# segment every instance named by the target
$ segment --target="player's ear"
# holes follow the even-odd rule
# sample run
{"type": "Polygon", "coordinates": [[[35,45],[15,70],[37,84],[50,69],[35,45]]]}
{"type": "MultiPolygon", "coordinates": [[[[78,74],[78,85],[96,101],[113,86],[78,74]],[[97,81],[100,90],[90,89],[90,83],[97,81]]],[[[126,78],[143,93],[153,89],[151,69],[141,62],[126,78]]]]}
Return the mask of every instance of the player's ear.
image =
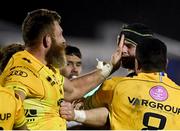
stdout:
{"type": "Polygon", "coordinates": [[[43,44],[44,48],[49,48],[51,44],[52,40],[51,42],[51,38],[50,35],[45,35],[43,39],[43,44]]]}

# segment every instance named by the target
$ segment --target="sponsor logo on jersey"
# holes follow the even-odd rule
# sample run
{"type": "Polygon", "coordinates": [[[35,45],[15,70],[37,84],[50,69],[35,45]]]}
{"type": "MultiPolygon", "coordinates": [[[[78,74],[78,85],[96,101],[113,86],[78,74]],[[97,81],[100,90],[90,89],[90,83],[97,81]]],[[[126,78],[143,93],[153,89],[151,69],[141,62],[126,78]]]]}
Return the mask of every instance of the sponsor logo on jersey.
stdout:
{"type": "Polygon", "coordinates": [[[35,118],[33,117],[37,117],[37,110],[35,109],[25,109],[25,115],[26,117],[28,122],[35,121],[35,118]]]}
{"type": "Polygon", "coordinates": [[[25,109],[25,116],[28,117],[37,117],[37,110],[35,109],[25,109]]]}
{"type": "Polygon", "coordinates": [[[177,115],[180,114],[180,109],[179,107],[171,106],[173,105],[164,104],[162,103],[149,100],[137,98],[133,97],[132,99],[129,95],[128,98],[128,102],[133,106],[142,106],[150,108],[159,110],[170,113],[177,114],[177,115]]]}
{"type": "Polygon", "coordinates": [[[0,113],[0,121],[8,120],[11,116],[11,113],[0,113]]]}
{"type": "Polygon", "coordinates": [[[10,71],[12,71],[16,69],[17,70],[18,70],[20,69],[18,68],[23,69],[30,71],[35,77],[39,77],[38,76],[34,71],[29,68],[25,66],[15,66],[11,68],[10,67],[10,71]]]}
{"type": "Polygon", "coordinates": [[[168,97],[168,93],[166,89],[162,86],[157,85],[157,86],[152,87],[149,92],[150,95],[154,100],[159,101],[165,101],[168,97]]]}
{"type": "Polygon", "coordinates": [[[14,70],[12,71],[11,71],[9,75],[7,77],[13,76],[14,75],[23,77],[27,77],[29,75],[27,73],[21,70],[14,70]]]}

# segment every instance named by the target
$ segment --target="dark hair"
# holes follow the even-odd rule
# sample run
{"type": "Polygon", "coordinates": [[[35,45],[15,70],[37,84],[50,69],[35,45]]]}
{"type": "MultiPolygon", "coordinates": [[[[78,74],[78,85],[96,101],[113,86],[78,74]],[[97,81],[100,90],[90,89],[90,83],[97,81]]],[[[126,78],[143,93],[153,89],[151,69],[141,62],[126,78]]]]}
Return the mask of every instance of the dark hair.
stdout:
{"type": "Polygon", "coordinates": [[[65,49],[66,55],[74,55],[80,58],[82,58],[82,56],[79,48],[76,48],[78,47],[68,45],[65,49]]]}
{"type": "Polygon", "coordinates": [[[44,34],[48,32],[48,33],[52,33],[51,31],[53,27],[55,21],[60,22],[61,17],[59,16],[57,12],[46,9],[39,9],[29,12],[23,22],[22,27],[23,40],[24,40],[26,46],[34,46],[32,45],[36,42],[35,41],[39,40],[40,37],[44,34]]]}
{"type": "Polygon", "coordinates": [[[152,72],[156,71],[157,72],[166,71],[167,57],[167,48],[165,44],[163,42],[156,38],[151,37],[150,39],[150,37],[148,38],[141,39],[141,42],[139,42],[143,44],[138,44],[136,48],[136,58],[138,62],[138,63],[143,71],[148,72],[152,72]]]}
{"type": "Polygon", "coordinates": [[[0,48],[0,61],[1,61],[3,57],[2,48],[1,46],[0,48]]]}
{"type": "Polygon", "coordinates": [[[123,24],[122,30],[120,34],[120,37],[123,33],[125,36],[125,40],[129,41],[130,42],[135,45],[139,44],[140,39],[144,38],[145,37],[152,37],[153,35],[153,33],[151,29],[147,26],[141,23],[132,23],[134,24],[124,25],[123,24]]]}
{"type": "Polygon", "coordinates": [[[20,43],[15,43],[11,44],[7,46],[4,47],[4,49],[3,47],[1,51],[2,57],[0,60],[0,70],[2,73],[7,64],[10,59],[13,55],[14,54],[19,51],[21,51],[25,49],[24,45],[18,44],[20,43]]]}

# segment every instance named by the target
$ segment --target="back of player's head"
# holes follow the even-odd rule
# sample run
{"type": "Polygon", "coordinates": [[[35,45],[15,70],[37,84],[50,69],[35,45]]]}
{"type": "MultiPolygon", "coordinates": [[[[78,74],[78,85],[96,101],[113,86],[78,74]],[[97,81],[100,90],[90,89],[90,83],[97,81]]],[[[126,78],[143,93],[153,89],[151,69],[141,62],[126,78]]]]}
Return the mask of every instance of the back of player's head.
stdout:
{"type": "Polygon", "coordinates": [[[22,27],[23,40],[24,40],[26,46],[33,46],[40,38],[41,40],[42,35],[43,35],[47,33],[53,34],[52,33],[53,26],[55,21],[60,22],[61,17],[59,15],[56,11],[54,11],[46,9],[36,9],[38,10],[34,10],[28,13],[26,17],[23,22],[22,27]]]}
{"type": "Polygon", "coordinates": [[[136,58],[138,62],[138,63],[143,71],[147,72],[151,72],[158,71],[156,72],[166,71],[167,59],[167,48],[165,44],[157,38],[149,37],[150,38],[141,39],[140,44],[137,45],[136,50],[136,58]]]}
{"type": "Polygon", "coordinates": [[[76,48],[78,47],[68,45],[65,49],[66,55],[74,55],[80,58],[82,58],[82,56],[79,48],[76,48]]]}
{"type": "Polygon", "coordinates": [[[120,37],[123,33],[125,36],[125,40],[129,42],[130,42],[135,45],[139,44],[139,42],[142,38],[151,37],[153,36],[153,32],[152,31],[149,27],[141,23],[132,23],[134,24],[124,25],[120,34],[120,37]]]}
{"type": "Polygon", "coordinates": [[[3,71],[7,64],[10,59],[16,52],[21,51],[25,49],[24,45],[23,45],[19,43],[13,43],[9,45],[4,47],[4,49],[3,47],[1,51],[2,57],[2,59],[0,61],[0,67],[1,73],[3,71]]]}

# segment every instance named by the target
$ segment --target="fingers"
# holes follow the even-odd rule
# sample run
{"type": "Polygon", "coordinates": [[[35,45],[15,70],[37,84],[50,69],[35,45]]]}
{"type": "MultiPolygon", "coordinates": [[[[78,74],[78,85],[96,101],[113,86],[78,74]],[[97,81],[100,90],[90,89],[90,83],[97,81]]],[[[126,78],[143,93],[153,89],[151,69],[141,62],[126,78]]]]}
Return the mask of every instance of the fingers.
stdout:
{"type": "Polygon", "coordinates": [[[74,109],[71,103],[70,102],[66,102],[64,100],[61,104],[59,113],[61,114],[59,115],[67,120],[73,120],[74,118],[74,109]]]}
{"type": "Polygon", "coordinates": [[[120,39],[120,35],[118,35],[117,38],[116,43],[117,41],[117,45],[119,45],[120,39]]]}
{"type": "Polygon", "coordinates": [[[121,37],[120,44],[117,46],[121,49],[122,49],[124,44],[124,41],[125,37],[123,33],[121,37]]]}
{"type": "MultiPolygon", "coordinates": [[[[111,62],[113,66],[113,72],[117,70],[118,69],[119,69],[121,61],[120,63],[120,61],[122,56],[122,52],[124,44],[124,41],[125,37],[123,33],[120,39],[120,43],[119,41],[118,46],[115,51],[112,55],[111,58],[111,62]]],[[[119,40],[119,37],[118,38],[119,40]]]]}
{"type": "Polygon", "coordinates": [[[120,44],[118,45],[118,49],[117,47],[115,54],[114,52],[114,57],[118,57],[120,60],[121,57],[124,44],[124,41],[125,37],[123,33],[121,37],[120,44]]]}
{"type": "Polygon", "coordinates": [[[67,115],[69,111],[70,113],[73,109],[74,110],[73,106],[70,102],[66,102],[64,100],[61,104],[60,108],[60,112],[67,113],[67,115]]]}

